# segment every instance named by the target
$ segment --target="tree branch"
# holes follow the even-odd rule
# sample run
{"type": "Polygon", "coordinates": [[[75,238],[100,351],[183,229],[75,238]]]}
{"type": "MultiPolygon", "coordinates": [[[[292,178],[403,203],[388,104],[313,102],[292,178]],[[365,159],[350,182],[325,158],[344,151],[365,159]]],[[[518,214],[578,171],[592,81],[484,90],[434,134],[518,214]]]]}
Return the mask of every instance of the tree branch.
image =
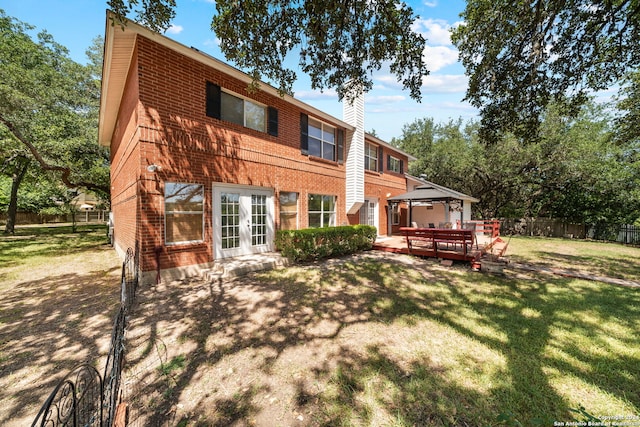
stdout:
{"type": "Polygon", "coordinates": [[[98,185],[94,183],[82,181],[76,182],[71,181],[69,177],[72,172],[70,168],[56,165],[49,164],[42,156],[34,145],[26,138],[22,134],[20,130],[4,117],[0,114],[0,123],[6,126],[13,136],[25,146],[40,165],[43,170],[57,172],[61,173],[60,177],[63,183],[69,188],[74,188],[81,187],[90,190],[99,191],[105,194],[109,194],[111,189],[107,186],[98,185]]]}

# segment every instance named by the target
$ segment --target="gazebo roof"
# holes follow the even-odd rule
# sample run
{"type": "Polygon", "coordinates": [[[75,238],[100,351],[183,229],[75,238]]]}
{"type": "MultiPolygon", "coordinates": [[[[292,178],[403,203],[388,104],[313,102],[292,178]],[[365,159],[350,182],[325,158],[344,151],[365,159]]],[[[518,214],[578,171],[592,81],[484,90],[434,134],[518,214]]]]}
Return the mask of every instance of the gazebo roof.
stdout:
{"type": "Polygon", "coordinates": [[[430,202],[444,201],[459,200],[463,200],[475,203],[480,201],[478,199],[436,184],[431,183],[419,187],[412,191],[403,194],[388,198],[387,201],[404,202],[413,201],[430,202]]]}

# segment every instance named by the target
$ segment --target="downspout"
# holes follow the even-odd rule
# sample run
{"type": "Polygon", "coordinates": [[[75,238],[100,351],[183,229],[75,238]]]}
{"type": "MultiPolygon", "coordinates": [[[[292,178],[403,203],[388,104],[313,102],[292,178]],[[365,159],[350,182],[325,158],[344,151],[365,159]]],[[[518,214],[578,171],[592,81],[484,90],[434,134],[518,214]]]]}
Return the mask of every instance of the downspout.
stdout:
{"type": "Polygon", "coordinates": [[[162,246],[157,246],[154,248],[156,264],[157,267],[156,284],[160,284],[161,282],[161,273],[160,275],[161,268],[160,259],[160,255],[162,251],[162,246]]]}

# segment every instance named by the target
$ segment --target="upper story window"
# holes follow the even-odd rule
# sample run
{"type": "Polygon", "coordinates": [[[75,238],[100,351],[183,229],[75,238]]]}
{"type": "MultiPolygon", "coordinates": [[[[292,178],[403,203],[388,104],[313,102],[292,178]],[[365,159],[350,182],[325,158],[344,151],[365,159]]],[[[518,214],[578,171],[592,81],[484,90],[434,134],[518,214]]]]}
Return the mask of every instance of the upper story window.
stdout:
{"type": "Polygon", "coordinates": [[[278,109],[271,107],[267,107],[256,102],[223,90],[217,85],[210,82],[206,82],[206,115],[218,119],[230,122],[262,132],[266,132],[270,135],[274,136],[278,136],[278,109]]]}
{"type": "Polygon", "coordinates": [[[372,144],[366,143],[365,146],[365,158],[364,169],[372,171],[378,171],[378,147],[372,144]]]}
{"type": "Polygon", "coordinates": [[[234,123],[259,131],[264,132],[265,130],[266,107],[243,98],[238,97],[223,91],[221,94],[221,119],[234,123]]]}
{"type": "Polygon", "coordinates": [[[300,146],[303,154],[317,157],[335,162],[342,163],[344,158],[344,130],[324,123],[305,114],[301,113],[300,127],[301,131],[301,141],[300,146]]]}
{"type": "Polygon", "coordinates": [[[389,171],[401,174],[404,173],[403,166],[403,162],[402,160],[395,157],[389,155],[388,158],[388,163],[387,168],[389,171]]]}
{"type": "Polygon", "coordinates": [[[335,161],[335,148],[336,144],[335,137],[335,128],[312,118],[309,118],[309,126],[308,130],[309,134],[309,154],[318,157],[329,160],[335,161]]]}

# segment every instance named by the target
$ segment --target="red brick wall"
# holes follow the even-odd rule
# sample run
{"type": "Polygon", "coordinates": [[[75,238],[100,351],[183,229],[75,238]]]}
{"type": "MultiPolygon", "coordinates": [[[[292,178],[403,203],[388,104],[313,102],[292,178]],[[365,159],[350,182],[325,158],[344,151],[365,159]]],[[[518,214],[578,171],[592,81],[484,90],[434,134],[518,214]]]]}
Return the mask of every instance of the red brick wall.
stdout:
{"type": "Polygon", "coordinates": [[[160,262],[163,269],[179,266],[213,261],[212,204],[211,200],[213,185],[220,183],[241,184],[274,189],[275,217],[278,226],[278,191],[294,191],[299,193],[299,227],[307,227],[307,194],[324,194],[337,196],[337,224],[347,224],[344,205],[345,183],[345,167],[334,162],[328,162],[302,155],[299,148],[300,134],[300,110],[279,97],[260,91],[254,94],[246,93],[246,83],[239,81],[144,38],[138,37],[138,65],[140,112],[138,135],[140,144],[139,191],[139,235],[141,246],[141,264],[144,271],[156,268],[155,249],[160,248],[160,262]],[[204,239],[202,243],[165,246],[164,241],[164,185],[166,181],[199,183],[204,185],[204,239]],[[224,88],[279,110],[279,136],[275,137],[234,124],[207,117],[205,113],[205,87],[208,80],[224,88]],[[159,171],[152,173],[146,171],[146,166],[153,163],[162,167],[159,171]]]}
{"type": "MultiPolygon", "coordinates": [[[[300,109],[282,98],[262,91],[247,93],[247,84],[140,36],[137,40],[137,46],[112,143],[112,204],[116,221],[116,238],[124,250],[139,242],[141,269],[147,271],[155,269],[157,255],[162,269],[214,261],[211,199],[215,184],[236,184],[269,188],[274,194],[276,229],[279,225],[278,195],[280,191],[299,192],[298,216],[300,229],[308,226],[307,199],[309,194],[334,195],[337,199],[337,225],[352,223],[358,219],[357,214],[348,218],[345,212],[345,165],[301,155],[300,149],[300,109]],[[198,183],[204,186],[204,234],[202,243],[170,245],[164,244],[164,182],[198,183]],[[277,108],[279,113],[278,137],[206,116],[206,81],[268,106],[277,108]],[[146,169],[152,163],[161,167],[157,172],[150,172],[146,169]]],[[[365,196],[379,198],[381,234],[386,234],[386,194],[398,195],[406,191],[405,177],[397,174],[367,174],[365,181],[365,196]]]]}
{"type": "MultiPolygon", "coordinates": [[[[387,170],[386,158],[389,153],[387,148],[379,147],[383,152],[383,173],[376,172],[365,170],[365,198],[378,198],[379,235],[388,235],[388,206],[386,201],[388,197],[396,196],[407,192],[406,183],[406,179],[404,175],[387,170]]],[[[395,152],[392,155],[404,161],[405,169],[408,162],[407,157],[395,152]]]]}
{"type": "Polygon", "coordinates": [[[138,205],[137,198],[139,180],[138,180],[140,161],[140,148],[138,144],[137,126],[138,116],[138,80],[136,55],[134,55],[126,84],[123,98],[120,105],[119,112],[111,144],[111,205],[115,220],[114,227],[114,235],[116,247],[119,251],[124,252],[129,248],[135,249],[138,231],[136,222],[138,205]]]}

